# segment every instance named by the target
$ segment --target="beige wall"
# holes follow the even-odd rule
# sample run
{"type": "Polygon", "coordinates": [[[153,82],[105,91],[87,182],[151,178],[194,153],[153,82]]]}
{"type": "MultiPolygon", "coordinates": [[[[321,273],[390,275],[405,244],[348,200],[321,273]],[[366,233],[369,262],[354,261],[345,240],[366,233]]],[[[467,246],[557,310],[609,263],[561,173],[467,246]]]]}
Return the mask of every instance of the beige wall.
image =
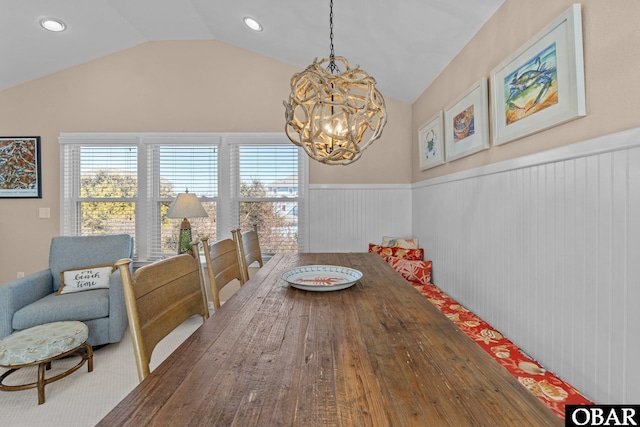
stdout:
{"type": "MultiPolygon", "coordinates": [[[[0,92],[0,136],[42,136],[43,199],[0,199],[0,284],[14,280],[18,271],[29,274],[47,267],[50,238],[60,233],[59,153],[58,136],[61,132],[235,132],[284,132],[284,107],[282,101],[288,97],[290,77],[300,69],[218,41],[169,41],[146,43],[0,92]],[[51,219],[38,219],[39,207],[51,207],[51,219]]],[[[367,150],[359,161],[348,167],[323,165],[313,162],[310,166],[310,183],[409,183],[411,179],[410,160],[411,136],[411,106],[387,98],[389,122],[382,137],[367,150]]]]}
{"type": "Polygon", "coordinates": [[[533,153],[640,126],[640,80],[637,75],[640,68],[640,32],[637,27],[640,14],[640,2],[635,0],[582,0],[582,13],[587,116],[521,139],[424,171],[420,171],[417,155],[418,139],[417,134],[419,127],[483,76],[488,78],[491,70],[541,30],[550,22],[575,2],[570,0],[507,0],[504,4],[438,78],[413,104],[412,113],[413,165],[413,181],[415,182],[533,153]]]}

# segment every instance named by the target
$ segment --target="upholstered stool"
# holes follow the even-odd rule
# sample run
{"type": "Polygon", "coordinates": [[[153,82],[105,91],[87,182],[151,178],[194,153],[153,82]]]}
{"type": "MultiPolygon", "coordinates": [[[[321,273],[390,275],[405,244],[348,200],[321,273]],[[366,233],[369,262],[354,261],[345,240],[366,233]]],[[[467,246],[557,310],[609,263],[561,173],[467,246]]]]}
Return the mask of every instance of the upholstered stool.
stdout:
{"type": "Polygon", "coordinates": [[[86,341],[88,337],[88,328],[84,323],[77,321],[64,321],[40,325],[14,333],[0,341],[0,367],[9,368],[0,378],[0,390],[7,391],[18,391],[38,387],[38,403],[42,404],[45,400],[44,389],[45,385],[67,376],[78,369],[88,360],[88,372],[93,370],[93,349],[86,341]],[[38,371],[37,382],[19,385],[5,385],[4,380],[11,374],[21,368],[38,365],[38,371]],[[51,362],[70,355],[77,355],[82,357],[79,363],[66,371],[51,378],[45,378],[45,370],[51,369],[51,362]]]}

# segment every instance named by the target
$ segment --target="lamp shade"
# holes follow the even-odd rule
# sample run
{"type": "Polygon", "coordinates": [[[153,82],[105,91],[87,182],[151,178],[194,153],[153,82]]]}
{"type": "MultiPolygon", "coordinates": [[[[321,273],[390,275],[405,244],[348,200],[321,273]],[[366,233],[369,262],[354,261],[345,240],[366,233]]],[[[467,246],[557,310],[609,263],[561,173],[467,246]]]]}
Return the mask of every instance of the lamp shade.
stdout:
{"type": "Polygon", "coordinates": [[[207,217],[208,215],[195,194],[191,193],[185,192],[187,193],[180,193],[172,203],[169,208],[166,215],[169,218],[192,218],[207,217]]]}

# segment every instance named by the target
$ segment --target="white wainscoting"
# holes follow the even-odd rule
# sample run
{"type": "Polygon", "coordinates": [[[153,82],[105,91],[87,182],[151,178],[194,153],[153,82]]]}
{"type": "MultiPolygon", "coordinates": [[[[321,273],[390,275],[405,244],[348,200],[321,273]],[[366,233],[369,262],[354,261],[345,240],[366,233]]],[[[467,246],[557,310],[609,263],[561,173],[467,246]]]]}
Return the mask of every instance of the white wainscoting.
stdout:
{"type": "Polygon", "coordinates": [[[378,185],[310,185],[308,213],[309,223],[309,252],[367,252],[369,243],[381,243],[383,235],[402,236],[410,236],[412,220],[411,215],[411,185],[382,184],[378,185]]]}
{"type": "Polygon", "coordinates": [[[413,234],[419,237],[427,258],[434,261],[434,283],[502,332],[530,355],[597,403],[640,403],[640,128],[521,158],[414,184],[412,203],[413,234]]]}

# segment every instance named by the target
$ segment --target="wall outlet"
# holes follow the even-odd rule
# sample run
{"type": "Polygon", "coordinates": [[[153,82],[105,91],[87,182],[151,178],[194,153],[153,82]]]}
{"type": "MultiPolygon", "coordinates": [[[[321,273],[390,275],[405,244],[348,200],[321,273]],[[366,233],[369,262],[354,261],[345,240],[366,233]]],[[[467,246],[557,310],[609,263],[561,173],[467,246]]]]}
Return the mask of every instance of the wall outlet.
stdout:
{"type": "Polygon", "coordinates": [[[209,301],[208,304],[208,308],[210,312],[211,313],[215,311],[215,307],[213,302],[211,301],[209,301]]]}
{"type": "Polygon", "coordinates": [[[25,274],[24,272],[17,272],[17,278],[22,278],[26,275],[25,274]]]}
{"type": "Polygon", "coordinates": [[[51,218],[50,209],[51,208],[46,207],[42,207],[40,208],[39,209],[39,218],[47,218],[45,219],[51,218]]]}

